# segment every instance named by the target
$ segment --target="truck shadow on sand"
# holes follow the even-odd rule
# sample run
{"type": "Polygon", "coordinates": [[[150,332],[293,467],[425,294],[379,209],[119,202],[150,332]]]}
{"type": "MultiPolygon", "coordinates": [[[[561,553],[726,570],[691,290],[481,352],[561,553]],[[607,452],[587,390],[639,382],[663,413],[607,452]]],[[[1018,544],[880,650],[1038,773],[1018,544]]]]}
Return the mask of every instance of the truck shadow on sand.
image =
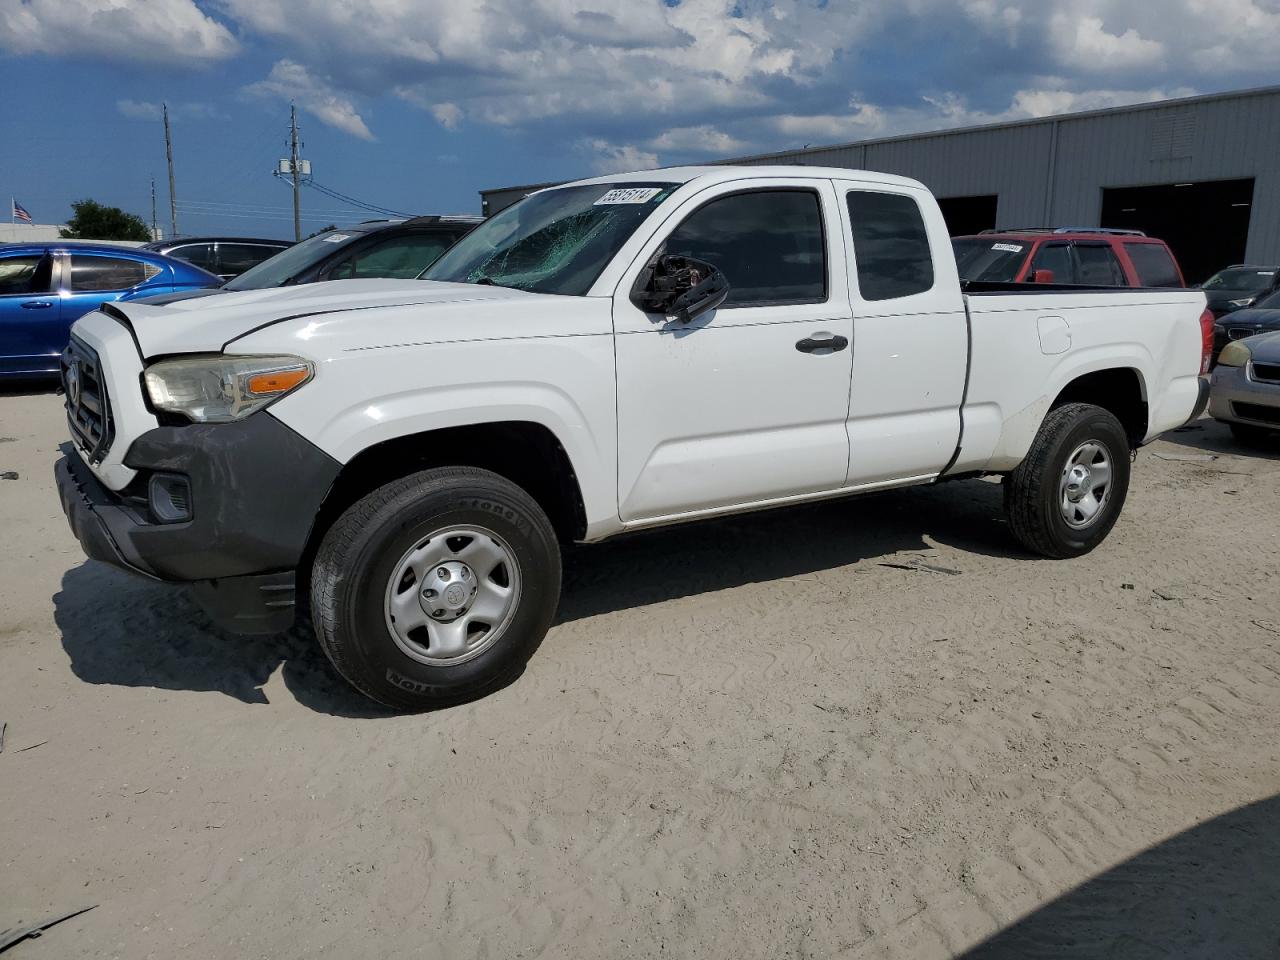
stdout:
{"type": "Polygon", "coordinates": [[[1176,447],[1185,448],[1184,453],[1240,457],[1264,460],[1280,460],[1280,430],[1257,443],[1246,443],[1235,438],[1226,424],[1204,417],[1187,425],[1164,434],[1161,440],[1176,447]]]}
{"type": "MultiPolygon", "coordinates": [[[[933,547],[923,537],[978,554],[1026,558],[1005,530],[998,484],[964,481],[931,489],[902,490],[685,525],[565,550],[564,590],[557,623],[752,583],[761,583],[902,553],[927,554],[933,547]]],[[[351,717],[376,717],[389,715],[350,689],[332,669],[306,626],[271,636],[243,637],[220,630],[183,589],[143,580],[94,561],[69,569],[53,599],[55,619],[74,674],[86,683],[222,693],[248,704],[268,703],[264,686],[279,668],[285,686],[301,704],[319,712],[351,717]]]]}
{"type": "Polygon", "coordinates": [[[961,955],[960,960],[1094,960],[1098,958],[1216,958],[1236,960],[1268,960],[1280,956],[1280,872],[1280,796],[1274,796],[1218,816],[1143,851],[1054,900],[961,955]]]}

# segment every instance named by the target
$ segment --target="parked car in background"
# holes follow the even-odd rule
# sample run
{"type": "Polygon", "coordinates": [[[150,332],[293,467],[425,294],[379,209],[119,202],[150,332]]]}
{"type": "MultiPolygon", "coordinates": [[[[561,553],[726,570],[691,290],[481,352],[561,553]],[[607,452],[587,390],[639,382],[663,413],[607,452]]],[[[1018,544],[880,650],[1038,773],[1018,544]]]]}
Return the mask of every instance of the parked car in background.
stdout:
{"type": "Polygon", "coordinates": [[[1258,298],[1252,306],[1234,310],[1217,318],[1214,325],[1215,340],[1214,345],[1213,363],[1217,364],[1219,355],[1229,342],[1252,337],[1258,334],[1280,329],[1280,289],[1276,289],[1258,298]]]}
{"type": "Polygon", "coordinates": [[[1257,300],[1275,289],[1280,281],[1280,267],[1238,264],[1221,270],[1201,285],[1210,308],[1216,319],[1237,310],[1253,306],[1257,300]]]}
{"type": "Polygon", "coordinates": [[[1215,419],[1227,423],[1236,437],[1247,442],[1258,442],[1280,430],[1280,330],[1231,342],[1223,350],[1212,375],[1209,412],[1215,419]]]}
{"type": "Polygon", "coordinates": [[[226,280],[230,280],[262,262],[291,247],[293,243],[289,241],[249,238],[213,237],[188,237],[155,241],[144,245],[143,249],[151,250],[187,261],[226,280]]]}
{"type": "Polygon", "coordinates": [[[957,237],[952,240],[962,281],[1028,282],[1070,285],[1180,288],[1185,286],[1184,278],[1172,252],[1163,241],[1148,237],[1141,232],[1100,228],[1031,228],[1005,231],[985,231],[980,235],[957,237]]]}
{"type": "Polygon", "coordinates": [[[106,244],[54,241],[45,243],[0,245],[0,379],[58,374],[60,354],[68,343],[68,331],[74,321],[108,301],[133,299],[151,294],[203,289],[220,285],[219,278],[185,261],[151,251],[106,244]]]}
{"type": "Polygon", "coordinates": [[[417,276],[455,242],[484,220],[480,217],[454,216],[424,216],[406,220],[376,220],[324,232],[301,242],[248,270],[215,290],[187,291],[146,301],[157,305],[214,293],[264,289],[340,279],[375,278],[411,279],[417,276]]]}

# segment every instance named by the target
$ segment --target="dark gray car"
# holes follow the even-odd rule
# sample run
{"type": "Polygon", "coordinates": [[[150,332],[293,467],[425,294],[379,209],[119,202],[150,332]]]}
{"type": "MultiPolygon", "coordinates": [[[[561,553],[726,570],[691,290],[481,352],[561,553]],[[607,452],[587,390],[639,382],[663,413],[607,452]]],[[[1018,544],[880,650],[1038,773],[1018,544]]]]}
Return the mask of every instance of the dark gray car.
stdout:
{"type": "Polygon", "coordinates": [[[1280,429],[1280,330],[1230,342],[1222,351],[1212,377],[1209,412],[1217,420],[1227,423],[1238,439],[1253,442],[1265,439],[1280,429]]]}

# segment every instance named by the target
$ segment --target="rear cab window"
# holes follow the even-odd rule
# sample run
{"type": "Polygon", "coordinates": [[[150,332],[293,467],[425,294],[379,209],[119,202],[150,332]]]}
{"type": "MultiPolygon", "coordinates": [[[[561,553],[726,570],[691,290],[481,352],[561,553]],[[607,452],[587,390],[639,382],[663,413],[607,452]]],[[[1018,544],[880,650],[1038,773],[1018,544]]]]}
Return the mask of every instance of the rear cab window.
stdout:
{"type": "Polygon", "coordinates": [[[915,198],[902,194],[856,190],[846,194],[859,292],[862,299],[869,302],[900,298],[926,292],[934,287],[934,264],[923,215],[915,198]]]}

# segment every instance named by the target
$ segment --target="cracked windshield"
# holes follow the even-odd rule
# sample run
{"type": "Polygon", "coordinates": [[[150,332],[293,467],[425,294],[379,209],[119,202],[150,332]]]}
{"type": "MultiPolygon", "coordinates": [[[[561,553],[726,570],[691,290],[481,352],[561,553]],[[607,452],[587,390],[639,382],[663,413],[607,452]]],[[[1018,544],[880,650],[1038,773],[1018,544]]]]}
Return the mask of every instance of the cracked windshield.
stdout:
{"type": "Polygon", "coordinates": [[[675,183],[646,183],[624,182],[595,184],[550,190],[532,195],[501,212],[462,239],[422,275],[421,279],[505,286],[533,292],[584,296],[606,265],[644,219],[681,184],[675,183]]]}

